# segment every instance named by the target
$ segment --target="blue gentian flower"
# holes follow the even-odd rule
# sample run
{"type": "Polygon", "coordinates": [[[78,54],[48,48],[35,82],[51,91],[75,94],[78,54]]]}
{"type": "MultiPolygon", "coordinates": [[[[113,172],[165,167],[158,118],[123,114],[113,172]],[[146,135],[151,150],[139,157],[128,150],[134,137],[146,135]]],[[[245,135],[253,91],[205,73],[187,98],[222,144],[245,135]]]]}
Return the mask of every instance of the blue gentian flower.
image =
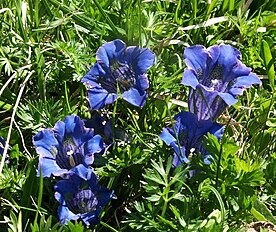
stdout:
{"type": "Polygon", "coordinates": [[[99,185],[97,175],[92,171],[81,164],[70,170],[69,174],[66,179],[58,181],[54,187],[55,191],[55,196],[56,200],[60,203],[58,210],[59,219],[61,224],[66,224],[68,220],[76,220],[80,219],[87,225],[94,224],[98,224],[100,221],[99,217],[101,210],[108,202],[112,198],[116,198],[113,191],[99,185]]]}
{"type": "Polygon", "coordinates": [[[174,129],[170,128],[164,128],[162,132],[159,136],[167,145],[172,146],[175,152],[173,162],[173,166],[176,167],[182,163],[188,163],[189,161],[188,157],[190,153],[199,154],[200,152],[206,164],[209,164],[209,159],[210,155],[205,151],[203,147],[202,140],[203,136],[209,133],[215,135],[219,140],[222,136],[224,131],[224,127],[217,123],[210,120],[198,120],[196,115],[190,112],[182,111],[173,118],[176,120],[174,127],[174,129]]]}
{"type": "Polygon", "coordinates": [[[96,55],[96,62],[87,74],[82,78],[82,82],[89,86],[88,95],[90,105],[92,109],[98,110],[103,108],[107,104],[113,103],[121,93],[123,99],[131,104],[139,107],[143,107],[147,97],[146,89],[150,86],[146,74],[147,70],[155,63],[155,54],[148,49],[135,46],[126,47],[125,43],[118,39],[115,40],[106,43],[99,48],[96,55]]]}
{"type": "Polygon", "coordinates": [[[94,128],[94,132],[101,135],[105,138],[107,143],[113,142],[112,141],[113,136],[112,127],[112,120],[107,118],[106,116],[100,116],[99,114],[95,113],[92,117],[92,118],[84,120],[85,127],[90,128],[94,128]]]}
{"type": "Polygon", "coordinates": [[[40,168],[42,168],[42,177],[50,177],[52,174],[56,176],[62,175],[72,168],[80,164],[82,164],[87,167],[93,163],[94,159],[94,154],[102,152],[105,147],[105,145],[100,135],[94,135],[94,128],[86,128],[83,121],[77,115],[65,116],[64,122],[58,121],[53,129],[45,129],[37,133],[33,138],[33,143],[36,148],[36,152],[40,155],[39,159],[38,176],[40,172],[40,168]]]}
{"type": "Polygon", "coordinates": [[[0,155],[3,155],[4,150],[6,143],[4,139],[2,139],[4,138],[0,136],[0,155]]]}
{"type": "Polygon", "coordinates": [[[254,84],[260,84],[259,78],[247,67],[240,61],[241,57],[241,53],[235,48],[229,45],[221,44],[223,45],[215,45],[206,49],[204,46],[200,45],[192,46],[185,49],[184,53],[184,57],[187,67],[184,71],[182,82],[183,85],[191,87],[189,98],[189,105],[190,111],[198,116],[198,119],[205,120],[210,119],[214,120],[219,117],[226,107],[235,104],[237,100],[236,96],[242,94],[244,90],[254,84]]]}

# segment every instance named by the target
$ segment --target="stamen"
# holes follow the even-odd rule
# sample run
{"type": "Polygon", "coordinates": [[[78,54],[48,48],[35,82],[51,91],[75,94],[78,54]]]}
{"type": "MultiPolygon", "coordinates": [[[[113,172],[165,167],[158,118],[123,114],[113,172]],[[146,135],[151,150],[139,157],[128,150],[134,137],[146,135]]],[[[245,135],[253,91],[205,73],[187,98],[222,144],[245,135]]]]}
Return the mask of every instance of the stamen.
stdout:
{"type": "Polygon", "coordinates": [[[75,153],[74,152],[73,150],[69,150],[69,152],[68,150],[66,154],[69,156],[71,156],[75,153]]]}

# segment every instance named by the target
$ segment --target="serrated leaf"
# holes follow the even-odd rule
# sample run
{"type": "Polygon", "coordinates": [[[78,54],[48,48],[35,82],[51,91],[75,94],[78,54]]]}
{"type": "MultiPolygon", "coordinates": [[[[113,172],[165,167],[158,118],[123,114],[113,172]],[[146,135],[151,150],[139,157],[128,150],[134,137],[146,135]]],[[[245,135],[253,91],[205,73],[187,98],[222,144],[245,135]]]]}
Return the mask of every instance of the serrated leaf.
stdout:
{"type": "Polygon", "coordinates": [[[148,200],[154,202],[156,202],[160,200],[160,195],[155,194],[151,195],[152,196],[145,198],[148,200]]]}

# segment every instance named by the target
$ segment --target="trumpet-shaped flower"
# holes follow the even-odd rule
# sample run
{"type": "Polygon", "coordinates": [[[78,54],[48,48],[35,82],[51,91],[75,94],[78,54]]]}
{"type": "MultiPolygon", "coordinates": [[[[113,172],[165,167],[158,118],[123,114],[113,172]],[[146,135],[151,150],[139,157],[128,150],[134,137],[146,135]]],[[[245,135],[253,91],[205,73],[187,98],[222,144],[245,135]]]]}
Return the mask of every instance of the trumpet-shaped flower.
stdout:
{"type": "Polygon", "coordinates": [[[206,49],[204,46],[200,45],[192,46],[185,49],[184,53],[184,57],[187,67],[184,71],[182,82],[183,85],[191,87],[189,97],[189,105],[190,111],[197,115],[199,120],[205,120],[210,119],[215,120],[224,111],[226,107],[235,104],[237,100],[236,96],[242,94],[244,90],[254,84],[260,84],[259,78],[251,72],[251,69],[247,67],[240,61],[241,57],[241,53],[235,48],[229,45],[222,44],[218,46],[216,45],[210,47],[206,49]]]}
{"type": "Polygon", "coordinates": [[[50,177],[51,174],[59,176],[67,172],[72,168],[80,164],[82,164],[87,167],[93,163],[94,159],[94,154],[100,153],[105,147],[105,145],[100,135],[94,135],[94,128],[86,128],[83,121],[77,115],[73,115],[65,117],[64,122],[58,121],[53,129],[45,129],[37,133],[33,138],[33,143],[36,148],[36,152],[40,155],[39,159],[38,176],[41,168],[43,178],[44,177],[50,177]]]}
{"type": "Polygon", "coordinates": [[[107,119],[107,117],[105,116],[100,116],[99,114],[95,113],[91,119],[84,120],[84,123],[87,128],[94,128],[95,132],[95,133],[99,134],[104,138],[105,142],[109,143],[111,142],[113,137],[112,128],[112,123],[111,119],[107,119]]]}
{"type": "Polygon", "coordinates": [[[188,163],[189,161],[188,157],[191,152],[196,154],[201,153],[206,164],[209,163],[208,159],[210,155],[204,150],[202,143],[202,139],[205,134],[206,136],[208,132],[214,135],[219,139],[222,137],[224,130],[223,126],[217,123],[210,120],[198,120],[196,115],[190,112],[182,111],[173,118],[177,121],[176,122],[173,129],[169,128],[164,128],[162,132],[159,136],[165,143],[173,148],[175,152],[174,156],[173,165],[176,167],[183,162],[188,163]]]}
{"type": "Polygon", "coordinates": [[[99,48],[96,54],[96,62],[87,74],[82,78],[82,82],[89,86],[88,97],[91,108],[96,110],[101,109],[107,104],[111,104],[117,99],[120,94],[124,100],[135,106],[142,107],[146,101],[147,95],[145,90],[150,86],[146,74],[147,70],[155,63],[155,54],[148,49],[135,46],[126,47],[125,43],[118,39],[115,40],[106,43],[99,48]]]}
{"type": "Polygon", "coordinates": [[[60,203],[58,210],[59,219],[61,224],[66,224],[68,220],[76,220],[81,219],[87,225],[94,224],[98,224],[100,221],[99,217],[102,207],[104,207],[111,198],[116,198],[113,191],[99,185],[97,175],[92,171],[81,164],[70,170],[69,174],[66,179],[58,181],[54,187],[55,191],[55,196],[56,200],[60,203]]]}

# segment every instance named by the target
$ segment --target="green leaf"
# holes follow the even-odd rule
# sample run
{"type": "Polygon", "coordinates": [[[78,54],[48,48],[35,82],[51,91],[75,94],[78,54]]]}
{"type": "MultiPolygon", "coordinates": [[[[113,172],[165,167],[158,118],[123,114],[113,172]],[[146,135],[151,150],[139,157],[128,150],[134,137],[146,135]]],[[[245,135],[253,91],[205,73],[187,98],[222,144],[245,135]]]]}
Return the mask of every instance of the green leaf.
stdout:
{"type": "Polygon", "coordinates": [[[272,90],[274,90],[275,84],[275,75],[274,66],[274,62],[269,45],[268,45],[267,41],[263,40],[261,46],[261,54],[262,58],[264,61],[265,66],[270,83],[272,90]]]}
{"type": "Polygon", "coordinates": [[[160,195],[155,194],[151,195],[152,196],[145,198],[148,200],[154,202],[156,202],[160,200],[160,195]]]}
{"type": "Polygon", "coordinates": [[[276,220],[273,216],[272,214],[266,206],[265,204],[258,200],[256,200],[253,204],[253,206],[251,210],[252,213],[255,218],[260,221],[269,221],[274,224],[276,224],[276,220]]]}

